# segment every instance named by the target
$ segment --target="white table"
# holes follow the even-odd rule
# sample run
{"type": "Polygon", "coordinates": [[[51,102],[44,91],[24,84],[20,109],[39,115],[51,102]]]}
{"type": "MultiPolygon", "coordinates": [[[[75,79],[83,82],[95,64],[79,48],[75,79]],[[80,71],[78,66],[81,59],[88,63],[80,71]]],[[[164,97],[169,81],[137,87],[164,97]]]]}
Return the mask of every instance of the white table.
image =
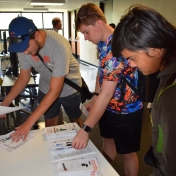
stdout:
{"type": "MultiPolygon", "coordinates": [[[[38,130],[34,130],[30,132],[31,134],[36,136],[33,139],[14,151],[10,153],[2,150],[0,150],[0,175],[3,176],[55,176],[54,169],[52,165],[52,161],[49,153],[47,144],[46,137],[42,129],[38,130]]],[[[102,176],[119,176],[119,175],[107,161],[94,145],[91,141],[90,143],[93,147],[96,152],[96,156],[100,165],[106,172],[107,173],[102,176]]]]}
{"type": "MultiPolygon", "coordinates": [[[[17,79],[17,78],[12,75],[5,75],[5,77],[3,79],[2,87],[13,87],[14,84],[17,79]]],[[[34,86],[37,84],[34,82],[34,78],[32,76],[29,81],[28,86],[34,86]]]]}

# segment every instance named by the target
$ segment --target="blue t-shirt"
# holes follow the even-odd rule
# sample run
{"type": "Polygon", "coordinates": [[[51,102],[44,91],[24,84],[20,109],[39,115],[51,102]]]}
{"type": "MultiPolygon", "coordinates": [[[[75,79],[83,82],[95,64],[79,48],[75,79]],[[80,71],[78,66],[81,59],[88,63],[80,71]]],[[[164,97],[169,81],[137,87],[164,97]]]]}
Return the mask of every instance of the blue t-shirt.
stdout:
{"type": "Polygon", "coordinates": [[[112,56],[111,44],[112,36],[110,36],[106,42],[101,41],[98,45],[99,55],[100,62],[98,71],[98,75],[100,79],[100,88],[102,85],[103,81],[113,81],[117,82],[117,86],[115,90],[114,94],[108,105],[107,110],[117,114],[126,114],[134,112],[142,108],[143,104],[138,95],[127,85],[124,86],[126,87],[122,90],[122,75],[135,87],[137,88],[138,77],[137,73],[137,69],[135,68],[130,67],[127,60],[121,57],[117,58],[112,56]],[[122,100],[120,101],[121,90],[122,92],[123,91],[124,96],[122,100]]]}

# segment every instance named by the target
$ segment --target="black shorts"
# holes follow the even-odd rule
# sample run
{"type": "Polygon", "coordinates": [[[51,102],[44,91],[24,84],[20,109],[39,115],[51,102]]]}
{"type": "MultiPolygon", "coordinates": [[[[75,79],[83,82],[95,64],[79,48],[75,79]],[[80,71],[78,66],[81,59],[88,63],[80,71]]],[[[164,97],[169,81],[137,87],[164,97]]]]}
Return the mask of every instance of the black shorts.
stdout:
{"type": "Polygon", "coordinates": [[[99,122],[100,130],[100,134],[103,138],[107,138],[114,139],[117,153],[121,154],[125,154],[133,152],[136,152],[140,150],[140,146],[141,134],[142,125],[143,107],[142,109],[137,111],[133,113],[127,114],[117,114],[107,111],[106,110],[104,114],[102,117],[99,122]]]}
{"type": "MultiPolygon", "coordinates": [[[[81,98],[80,93],[77,92],[73,94],[65,97],[60,97],[55,100],[55,101],[45,113],[45,115],[44,113],[45,119],[50,119],[54,118],[59,115],[61,105],[62,105],[65,111],[69,118],[76,119],[78,119],[81,115],[82,113],[79,107],[80,106],[81,98]]],[[[45,95],[42,91],[39,90],[38,97],[39,104],[41,102],[45,95]]]]}

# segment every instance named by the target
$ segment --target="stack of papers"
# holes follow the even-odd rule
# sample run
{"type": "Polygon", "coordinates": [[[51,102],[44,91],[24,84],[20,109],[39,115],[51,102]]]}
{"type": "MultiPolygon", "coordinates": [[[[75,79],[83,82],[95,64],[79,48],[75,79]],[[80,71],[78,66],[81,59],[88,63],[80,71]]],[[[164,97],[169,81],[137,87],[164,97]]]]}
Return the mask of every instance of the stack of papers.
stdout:
{"type": "Polygon", "coordinates": [[[60,139],[53,141],[49,142],[48,146],[51,153],[52,158],[53,162],[55,162],[63,160],[73,159],[85,156],[88,156],[95,155],[95,151],[90,147],[92,146],[86,145],[88,146],[84,149],[78,150],[71,147],[73,139],[74,138],[69,138],[65,139],[60,139]]]}
{"type": "Polygon", "coordinates": [[[50,150],[53,154],[58,154],[63,152],[64,151],[72,151],[76,149],[72,148],[72,145],[71,147],[73,139],[72,138],[68,138],[66,139],[61,139],[55,140],[51,142],[49,142],[48,146],[50,150]]]}
{"type": "Polygon", "coordinates": [[[77,124],[75,123],[68,123],[66,124],[60,125],[49,127],[44,128],[44,131],[48,139],[48,140],[60,138],[73,137],[75,137],[76,134],[79,129],[77,124]]]}
{"type": "Polygon", "coordinates": [[[44,128],[44,131],[47,137],[48,141],[48,147],[55,173],[58,176],[102,176],[101,172],[99,171],[99,167],[96,157],[95,159],[96,153],[95,149],[94,151],[92,144],[91,146],[89,140],[87,147],[83,149],[79,150],[72,148],[72,143],[74,139],[75,135],[76,135],[80,128],[77,123],[67,123],[67,124],[44,128]]]}
{"type": "Polygon", "coordinates": [[[58,176],[96,176],[98,175],[99,167],[98,163],[96,158],[89,158],[85,159],[81,159],[72,161],[62,161],[57,163],[57,170],[58,176]]]}

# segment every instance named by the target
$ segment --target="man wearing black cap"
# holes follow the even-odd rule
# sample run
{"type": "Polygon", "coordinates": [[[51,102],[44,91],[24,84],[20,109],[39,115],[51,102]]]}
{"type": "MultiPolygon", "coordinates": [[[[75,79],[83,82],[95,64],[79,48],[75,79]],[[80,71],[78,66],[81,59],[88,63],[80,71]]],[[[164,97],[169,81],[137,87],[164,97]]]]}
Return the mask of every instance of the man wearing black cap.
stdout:
{"type": "MultiPolygon", "coordinates": [[[[80,99],[80,94],[74,89],[68,85],[64,83],[65,77],[69,79],[81,87],[81,75],[79,69],[79,65],[76,59],[72,55],[72,51],[70,45],[66,39],[62,35],[48,31],[42,30],[38,30],[34,23],[31,20],[24,17],[17,17],[10,22],[9,29],[9,52],[17,52],[19,61],[20,69],[20,74],[13,88],[3,101],[1,105],[4,106],[8,106],[23,90],[27,85],[29,81],[31,73],[31,67],[35,68],[38,73],[40,73],[39,90],[38,97],[40,104],[28,119],[20,126],[16,128],[16,132],[10,136],[13,137],[13,141],[18,141],[23,135],[25,140],[31,128],[36,121],[44,114],[45,116],[45,126],[53,126],[58,124],[58,117],[61,104],[64,108],[71,122],[77,122],[80,126],[82,123],[80,118],[81,114],[81,110],[79,109],[80,99]],[[41,60],[42,57],[43,63],[41,60]]],[[[5,117],[5,115],[0,117],[5,117]]]]}

